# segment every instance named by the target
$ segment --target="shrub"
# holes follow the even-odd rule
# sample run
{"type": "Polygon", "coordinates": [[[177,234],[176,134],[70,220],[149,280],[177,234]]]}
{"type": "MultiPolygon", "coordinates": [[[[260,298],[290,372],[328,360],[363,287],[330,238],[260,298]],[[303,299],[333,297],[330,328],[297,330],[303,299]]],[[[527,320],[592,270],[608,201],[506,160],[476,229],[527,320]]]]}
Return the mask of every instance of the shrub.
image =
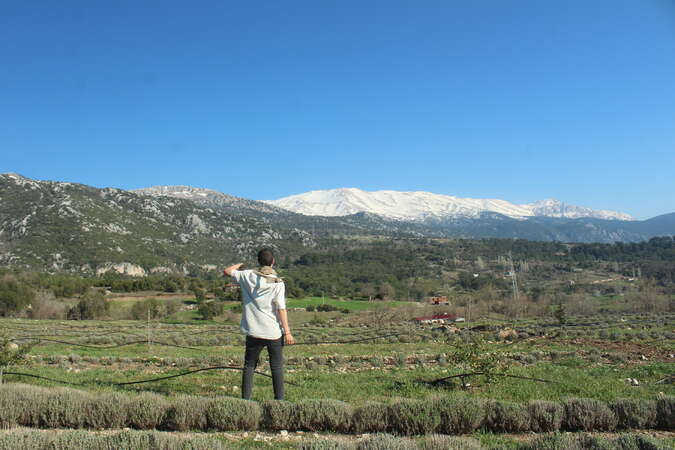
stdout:
{"type": "Polygon", "coordinates": [[[98,450],[121,449],[148,450],[170,449],[211,450],[223,450],[227,447],[218,440],[205,437],[183,438],[166,433],[154,432],[125,431],[109,434],[97,434],[85,431],[68,431],[60,433],[55,433],[47,431],[25,430],[16,430],[0,434],[0,450],[66,449],[71,450],[98,450]]]}
{"type": "Polygon", "coordinates": [[[8,316],[21,310],[33,301],[35,294],[33,290],[22,282],[16,280],[16,278],[10,275],[4,275],[0,280],[0,316],[8,316]]]}
{"type": "Polygon", "coordinates": [[[305,306],[307,307],[305,308],[307,312],[314,312],[315,310],[315,306],[313,305],[307,305],[309,306],[305,306]]]}
{"type": "Polygon", "coordinates": [[[222,315],[224,310],[224,306],[222,302],[214,301],[203,301],[199,303],[198,308],[198,312],[204,320],[210,320],[218,316],[222,315]]]}
{"type": "Polygon", "coordinates": [[[316,311],[321,312],[327,312],[339,310],[339,308],[329,304],[322,304],[316,306],[316,311]]]}
{"type": "Polygon", "coordinates": [[[651,400],[631,399],[620,399],[610,403],[610,408],[614,413],[617,419],[617,428],[622,429],[651,428],[655,426],[657,418],[656,405],[656,401],[651,400]]]}
{"type": "Polygon", "coordinates": [[[407,357],[406,355],[401,353],[397,353],[395,356],[395,363],[397,367],[405,367],[407,362],[407,357]]]}
{"type": "Polygon", "coordinates": [[[38,426],[39,422],[39,417],[34,413],[38,410],[35,406],[37,399],[41,397],[45,398],[43,389],[21,384],[4,384],[0,386],[0,428],[10,428],[18,425],[31,426],[38,426]]]}
{"type": "Polygon", "coordinates": [[[414,435],[430,433],[434,431],[440,424],[440,415],[438,410],[433,403],[426,400],[403,399],[393,403],[387,407],[387,411],[389,426],[390,430],[403,435],[414,435]]]}
{"type": "Polygon", "coordinates": [[[453,399],[445,398],[441,398],[433,400],[433,404],[440,414],[440,423],[437,431],[446,434],[462,434],[471,433],[481,426],[485,417],[485,403],[483,400],[469,397],[457,397],[453,399]]]}
{"type": "Polygon", "coordinates": [[[657,409],[658,425],[660,429],[669,430],[675,429],[675,397],[671,396],[660,396],[657,400],[657,409]]]}
{"type": "Polygon", "coordinates": [[[84,413],[86,416],[86,426],[92,428],[98,429],[115,428],[121,428],[125,426],[128,415],[128,407],[129,399],[126,395],[116,392],[109,392],[94,396],[90,396],[84,406],[84,413]]]}
{"type": "Polygon", "coordinates": [[[0,404],[7,405],[7,407],[0,408],[0,422],[10,425],[17,424],[22,426],[35,427],[40,427],[40,415],[47,402],[48,392],[45,388],[22,384],[5,384],[0,386],[0,404]]]}
{"type": "Polygon", "coordinates": [[[443,435],[435,434],[431,434],[424,439],[421,443],[421,450],[477,450],[481,449],[480,443],[476,440],[472,438],[443,435]]]}
{"type": "Polygon", "coordinates": [[[29,317],[35,319],[43,319],[60,320],[66,318],[67,306],[65,303],[55,300],[53,293],[46,291],[38,291],[30,304],[31,308],[27,312],[29,317]]]}
{"type": "Polygon", "coordinates": [[[559,431],[564,418],[564,407],[558,403],[554,402],[538,400],[535,400],[528,403],[528,409],[530,417],[530,430],[536,433],[555,431],[559,431]]]}
{"type": "Polygon", "coordinates": [[[110,304],[105,299],[104,295],[100,290],[90,289],[85,293],[77,304],[68,311],[68,318],[78,320],[87,320],[103,318],[109,314],[110,304]]]}
{"type": "Polygon", "coordinates": [[[179,308],[180,303],[176,304],[176,301],[161,301],[153,298],[135,302],[129,312],[131,318],[137,320],[145,320],[149,318],[154,319],[160,319],[176,312],[179,308]]]}
{"type": "Polygon", "coordinates": [[[286,401],[276,400],[268,400],[261,403],[262,415],[262,428],[269,430],[288,430],[295,429],[296,425],[295,413],[295,408],[294,404],[286,401]]]}
{"type": "Polygon", "coordinates": [[[613,430],[616,426],[617,421],[616,417],[609,407],[602,402],[593,399],[575,398],[562,402],[565,410],[564,428],[569,431],[588,431],[613,430]]]}
{"type": "Polygon", "coordinates": [[[530,418],[528,408],[524,405],[509,402],[495,401],[490,401],[486,404],[485,411],[486,411],[484,425],[487,429],[493,432],[520,433],[529,430],[530,426],[530,418]]]}
{"type": "Polygon", "coordinates": [[[621,435],[613,441],[615,448],[619,450],[664,450],[668,448],[667,446],[662,444],[648,436],[640,434],[630,433],[621,435]]]}
{"type": "Polygon", "coordinates": [[[315,440],[311,441],[301,442],[298,446],[298,450],[350,450],[354,447],[346,443],[334,440],[315,440]]]}
{"type": "Polygon", "coordinates": [[[361,433],[370,432],[368,433],[388,431],[388,417],[386,405],[374,402],[368,402],[363,405],[355,409],[352,420],[352,428],[354,432],[361,433]]]}
{"type": "Polygon", "coordinates": [[[82,428],[86,423],[86,415],[85,417],[86,406],[91,399],[91,396],[85,392],[67,388],[58,388],[49,393],[44,404],[39,413],[40,417],[40,425],[47,428],[82,428]]]}
{"type": "Polygon", "coordinates": [[[258,428],[261,415],[261,410],[257,403],[249,400],[225,397],[212,400],[207,410],[207,419],[210,428],[223,431],[230,430],[254,430],[258,428]]]}
{"type": "Polygon", "coordinates": [[[301,401],[296,404],[296,419],[298,428],[306,429],[312,431],[328,431],[347,432],[351,425],[351,421],[353,413],[352,408],[349,404],[340,401],[327,399],[311,399],[301,401]]]}
{"type": "Polygon", "coordinates": [[[162,396],[153,393],[145,392],[131,398],[128,404],[128,422],[131,427],[142,430],[149,429],[158,429],[164,421],[166,415],[169,408],[169,402],[162,396]]]}
{"type": "Polygon", "coordinates": [[[396,437],[388,434],[382,434],[378,433],[367,437],[358,442],[356,448],[358,450],[417,450],[417,446],[414,441],[409,439],[396,437]]]}
{"type": "Polygon", "coordinates": [[[197,430],[205,430],[208,424],[206,412],[211,402],[211,399],[195,396],[180,395],[170,400],[170,406],[167,412],[165,420],[165,428],[178,431],[197,430]]]}
{"type": "Polygon", "coordinates": [[[610,443],[603,439],[582,433],[569,434],[567,433],[553,433],[536,438],[528,444],[524,444],[519,447],[523,450],[609,450],[614,448],[610,443]]]}

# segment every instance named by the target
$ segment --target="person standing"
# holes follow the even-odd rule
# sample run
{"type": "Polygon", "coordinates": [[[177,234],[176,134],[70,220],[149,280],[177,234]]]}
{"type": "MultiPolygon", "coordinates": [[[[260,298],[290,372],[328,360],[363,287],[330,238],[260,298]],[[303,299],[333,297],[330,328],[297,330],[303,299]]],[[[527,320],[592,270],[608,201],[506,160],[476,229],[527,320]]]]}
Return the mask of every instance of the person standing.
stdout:
{"type": "Polygon", "coordinates": [[[242,378],[242,398],[250,400],[253,386],[253,375],[263,348],[267,348],[270,364],[275,399],[283,401],[284,395],[283,368],[283,357],[282,350],[284,345],[291,345],[295,343],[288,322],[285,299],[285,286],[282,280],[273,268],[275,261],[272,250],[265,248],[258,252],[258,260],[260,267],[256,270],[239,270],[243,264],[239,263],[223,269],[224,274],[230,276],[239,284],[242,294],[243,310],[240,325],[240,331],[246,335],[246,345],[242,378]]]}

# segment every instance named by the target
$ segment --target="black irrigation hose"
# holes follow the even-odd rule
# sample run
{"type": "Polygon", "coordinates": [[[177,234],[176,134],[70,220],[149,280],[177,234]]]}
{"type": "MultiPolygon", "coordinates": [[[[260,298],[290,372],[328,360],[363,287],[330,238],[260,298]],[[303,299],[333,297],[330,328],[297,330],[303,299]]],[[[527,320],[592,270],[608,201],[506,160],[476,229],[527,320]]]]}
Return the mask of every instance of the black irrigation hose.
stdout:
{"type": "Polygon", "coordinates": [[[12,372],[3,372],[3,375],[12,375],[29,377],[47,380],[50,381],[57,382],[70,385],[80,386],[84,386],[86,384],[80,383],[76,383],[70,382],[63,380],[55,379],[47,377],[31,374],[12,372]]]}
{"type": "Polygon", "coordinates": [[[490,374],[485,372],[472,372],[470,373],[466,373],[449,376],[427,382],[425,383],[432,384],[437,384],[449,379],[458,378],[462,378],[472,376],[485,375],[506,377],[540,382],[558,384],[562,383],[552,380],[542,379],[538,378],[521,376],[509,374],[495,373],[490,374]]]}
{"type": "MultiPolygon", "coordinates": [[[[100,346],[83,344],[64,341],[57,340],[53,339],[35,338],[20,338],[18,339],[13,339],[11,340],[34,339],[40,341],[35,345],[40,345],[40,342],[43,341],[57,343],[85,348],[96,349],[109,349],[118,348],[131,345],[140,344],[145,344],[149,342],[147,340],[143,340],[133,341],[125,343],[108,346],[100,346]]],[[[192,350],[203,351],[204,349],[194,347],[182,346],[174,344],[170,344],[162,342],[150,340],[149,343],[152,344],[173,347],[188,349],[192,350]]]]}
{"type": "MultiPolygon", "coordinates": [[[[100,381],[96,384],[108,384],[112,386],[120,386],[140,384],[170,379],[205,371],[216,370],[236,370],[243,371],[245,368],[233,366],[216,366],[212,367],[197,369],[173,375],[150,379],[133,381],[129,382],[115,383],[100,381]]],[[[55,379],[38,375],[24,373],[10,372],[3,372],[4,375],[10,375],[30,377],[77,386],[86,386],[88,383],[76,383],[63,380],[55,379]]],[[[254,371],[254,373],[270,378],[272,378],[272,376],[263,372],[254,371]]],[[[287,380],[283,382],[294,386],[298,386],[298,384],[287,380]]]]}
{"type": "MultiPolygon", "coordinates": [[[[449,379],[456,378],[462,378],[462,384],[464,384],[463,379],[465,377],[481,375],[489,375],[484,372],[473,372],[471,373],[467,373],[455,375],[450,376],[430,381],[417,380],[427,385],[434,386],[444,382],[449,379]]],[[[570,387],[570,385],[557,381],[537,378],[531,377],[527,377],[509,374],[493,373],[492,376],[497,376],[504,377],[534,381],[553,384],[570,387]]],[[[579,388],[583,392],[587,395],[590,393],[587,390],[579,386],[574,386],[579,388]]]]}
{"type": "MultiPolygon", "coordinates": [[[[167,376],[152,379],[133,381],[131,382],[115,383],[112,385],[117,386],[132,385],[170,379],[192,374],[204,371],[226,369],[243,371],[244,368],[232,366],[213,366],[215,367],[202,368],[184,372],[183,373],[167,376]]],[[[272,378],[272,376],[268,374],[262,372],[254,371],[254,373],[262,375],[266,377],[272,378]]],[[[298,384],[285,380],[284,382],[291,385],[298,386],[298,384]]]]}

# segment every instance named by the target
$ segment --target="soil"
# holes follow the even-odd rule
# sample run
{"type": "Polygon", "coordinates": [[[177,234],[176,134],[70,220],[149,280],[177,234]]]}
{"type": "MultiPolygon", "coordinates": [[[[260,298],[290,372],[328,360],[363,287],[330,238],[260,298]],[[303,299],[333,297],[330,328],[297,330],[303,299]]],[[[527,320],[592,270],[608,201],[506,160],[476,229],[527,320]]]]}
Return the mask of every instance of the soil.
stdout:
{"type": "MultiPolygon", "coordinates": [[[[352,442],[364,437],[369,434],[341,434],[310,432],[311,431],[271,432],[255,431],[198,433],[188,432],[168,432],[162,432],[185,438],[203,436],[224,437],[231,441],[239,441],[249,439],[256,441],[269,443],[280,442],[291,442],[310,441],[320,439],[326,439],[352,442]]],[[[655,439],[675,439],[675,432],[658,430],[631,430],[618,433],[612,432],[589,432],[585,434],[611,439],[627,432],[645,434],[655,439]]],[[[0,429],[0,434],[18,431],[40,431],[52,433],[60,433],[74,430],[64,429],[41,429],[21,427],[6,429],[0,429]]],[[[498,435],[521,442],[528,442],[542,435],[535,433],[505,434],[498,435]]],[[[89,430],[94,433],[101,434],[110,434],[129,429],[89,430]]],[[[471,434],[465,437],[473,437],[471,434]]]]}
{"type": "Polygon", "coordinates": [[[675,362],[675,350],[668,351],[646,343],[630,342],[614,342],[603,340],[595,340],[573,339],[574,340],[560,341],[567,344],[574,345],[589,345],[597,348],[602,351],[609,353],[619,353],[625,356],[629,361],[633,362],[644,363],[656,361],[663,362],[675,362]]]}

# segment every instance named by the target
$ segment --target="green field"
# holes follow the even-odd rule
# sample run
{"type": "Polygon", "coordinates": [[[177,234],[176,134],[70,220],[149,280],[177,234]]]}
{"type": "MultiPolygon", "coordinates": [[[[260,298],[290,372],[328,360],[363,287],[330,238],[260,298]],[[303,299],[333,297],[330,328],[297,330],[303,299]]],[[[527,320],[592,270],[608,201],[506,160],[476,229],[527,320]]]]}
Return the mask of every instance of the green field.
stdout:
{"type": "MultiPolygon", "coordinates": [[[[287,301],[294,334],[299,345],[285,347],[286,400],[301,406],[309,399],[323,399],[359,410],[375,402],[395,411],[397,402],[406,401],[421,405],[438,401],[459,402],[466,398],[525,406],[538,399],[562,405],[572,398],[594,399],[610,406],[625,399],[654,406],[657,399],[675,396],[674,384],[658,383],[675,372],[674,314],[647,314],[570,317],[562,327],[552,319],[488,320],[459,324],[459,333],[438,329],[438,325],[421,326],[395,319],[398,310],[411,314],[409,303],[347,301],[316,297],[287,301]],[[459,379],[434,385],[433,380],[477,370],[468,361],[456,362],[457,353],[478,338],[482,344],[478,362],[493,355],[504,364],[494,372],[514,377],[467,377],[464,388],[459,379]],[[352,312],[308,312],[291,310],[324,303],[352,312]],[[387,311],[388,322],[378,322],[379,311],[387,311]],[[514,330],[507,338],[499,338],[503,330],[514,330]]],[[[142,393],[155,393],[170,401],[180,394],[211,400],[240,398],[241,372],[229,369],[215,369],[147,383],[119,386],[115,383],[149,380],[217,366],[242,367],[243,341],[234,314],[223,320],[205,321],[193,318],[177,324],[179,317],[150,321],[61,321],[1,319],[2,330],[19,343],[33,343],[24,364],[5,368],[4,388],[22,383],[53,388],[66,385],[96,395],[115,392],[132,397],[142,393]]],[[[263,426],[261,441],[242,435],[246,430],[230,430],[240,436],[234,443],[213,428],[209,436],[238,448],[279,447],[293,448],[308,437],[301,432],[314,430],[300,421],[290,440],[284,440],[263,426]]],[[[486,423],[466,435],[488,448],[518,448],[518,440],[486,423]]],[[[253,400],[262,407],[273,397],[270,378],[256,374],[253,400]]],[[[350,443],[359,437],[343,431],[328,437],[350,443]]],[[[673,434],[655,425],[664,444],[673,434]]],[[[265,353],[257,370],[269,372],[265,353]]],[[[316,432],[330,432],[330,425],[317,425],[316,432]]]]}

